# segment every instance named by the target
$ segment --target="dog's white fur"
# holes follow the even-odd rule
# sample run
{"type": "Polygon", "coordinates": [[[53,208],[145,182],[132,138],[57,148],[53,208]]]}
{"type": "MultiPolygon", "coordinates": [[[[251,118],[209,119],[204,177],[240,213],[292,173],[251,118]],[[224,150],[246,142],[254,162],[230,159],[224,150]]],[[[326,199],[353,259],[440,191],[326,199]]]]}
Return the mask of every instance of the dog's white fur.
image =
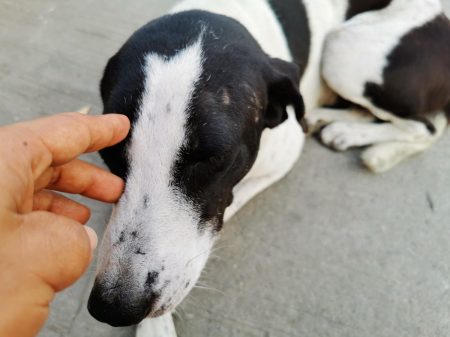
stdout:
{"type": "Polygon", "coordinates": [[[418,128],[414,133],[411,129],[403,130],[403,123],[399,128],[396,124],[388,123],[379,124],[341,121],[336,121],[326,127],[321,134],[322,141],[327,145],[339,151],[344,151],[352,147],[359,146],[364,146],[387,141],[394,141],[413,142],[426,140],[431,136],[424,124],[418,122],[414,122],[413,126],[418,128]]]}
{"type": "MultiPolygon", "coordinates": [[[[387,57],[397,45],[400,39],[410,31],[423,25],[437,17],[442,11],[442,6],[439,0],[393,0],[391,4],[384,9],[361,14],[346,22],[329,34],[326,40],[323,56],[323,75],[327,83],[333,90],[346,99],[367,109],[376,117],[391,123],[378,125],[356,122],[339,121],[331,124],[322,131],[321,138],[325,144],[337,150],[345,150],[353,146],[361,146],[379,143],[394,142],[368,150],[363,155],[363,161],[373,172],[383,172],[393,167],[411,155],[424,150],[436,141],[442,133],[438,132],[434,135],[430,134],[422,123],[410,120],[403,119],[375,106],[364,94],[365,82],[371,82],[381,85],[383,81],[383,71],[386,66],[387,57]]],[[[445,117],[441,114],[438,121],[445,117]]]]}
{"type": "Polygon", "coordinates": [[[328,33],[338,25],[344,21],[348,6],[348,0],[302,0],[306,10],[311,34],[309,59],[300,86],[300,92],[302,93],[305,105],[305,109],[308,116],[312,110],[330,101],[334,96],[329,90],[323,81],[320,75],[321,71],[321,61],[323,50],[324,41],[328,33]]]}

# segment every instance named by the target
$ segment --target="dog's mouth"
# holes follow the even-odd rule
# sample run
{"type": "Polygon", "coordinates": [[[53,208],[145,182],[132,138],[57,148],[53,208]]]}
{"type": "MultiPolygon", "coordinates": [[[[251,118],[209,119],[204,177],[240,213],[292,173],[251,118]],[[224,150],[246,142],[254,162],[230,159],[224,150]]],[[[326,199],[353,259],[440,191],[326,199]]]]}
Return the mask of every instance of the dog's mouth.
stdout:
{"type": "Polygon", "coordinates": [[[176,306],[170,305],[172,306],[163,306],[160,308],[152,312],[150,308],[146,317],[149,318],[156,318],[164,315],[168,313],[172,312],[175,307],[176,306]]]}

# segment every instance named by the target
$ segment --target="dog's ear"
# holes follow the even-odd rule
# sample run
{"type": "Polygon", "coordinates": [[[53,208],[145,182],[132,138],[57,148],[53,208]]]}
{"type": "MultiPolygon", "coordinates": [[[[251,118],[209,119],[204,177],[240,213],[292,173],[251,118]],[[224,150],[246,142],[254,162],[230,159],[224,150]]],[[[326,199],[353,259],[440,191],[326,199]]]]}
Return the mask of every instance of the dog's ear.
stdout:
{"type": "Polygon", "coordinates": [[[267,84],[268,96],[268,102],[263,117],[265,122],[265,126],[269,128],[274,128],[286,120],[288,116],[286,110],[287,106],[292,105],[294,109],[297,120],[306,133],[306,124],[304,118],[305,109],[303,99],[299,91],[300,71],[299,67],[295,63],[288,62],[275,58],[270,58],[268,63],[264,72],[267,84]]]}

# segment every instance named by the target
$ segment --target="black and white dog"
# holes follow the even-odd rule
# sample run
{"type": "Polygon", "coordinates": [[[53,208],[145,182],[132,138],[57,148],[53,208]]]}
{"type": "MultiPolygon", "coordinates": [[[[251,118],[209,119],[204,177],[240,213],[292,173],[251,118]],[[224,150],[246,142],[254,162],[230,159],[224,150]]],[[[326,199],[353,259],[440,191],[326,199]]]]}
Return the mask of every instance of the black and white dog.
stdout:
{"type": "Polygon", "coordinates": [[[153,331],[160,336],[175,335],[169,312],[188,294],[198,279],[223,223],[255,195],[287,174],[299,157],[304,141],[302,129],[304,110],[313,110],[326,101],[327,91],[320,76],[323,41],[328,33],[347,18],[362,12],[387,6],[389,0],[211,0],[185,0],[178,4],[169,15],[153,21],[137,31],[108,63],[101,85],[105,113],[117,111],[126,114],[132,122],[132,132],[124,142],[100,153],[112,172],[126,179],[125,192],[114,209],[100,248],[97,277],[88,304],[89,310],[96,319],[116,326],[137,324],[147,317],[162,317],[145,321],[137,333],[149,337],[153,331]]]}
{"type": "Polygon", "coordinates": [[[351,110],[319,109],[310,114],[310,120],[332,123],[322,129],[320,136],[323,143],[337,150],[345,150],[351,147],[377,144],[368,148],[362,155],[363,162],[374,172],[382,172],[391,168],[409,156],[423,151],[433,144],[443,133],[447,126],[447,119],[450,115],[450,22],[444,14],[440,0],[392,0],[388,6],[383,9],[358,15],[333,31],[326,39],[323,56],[323,76],[330,87],[343,98],[367,109],[373,116],[362,116],[351,110]],[[373,123],[374,117],[386,123],[373,123]]]}
{"type": "Polygon", "coordinates": [[[115,326],[137,324],[146,317],[156,317],[170,312],[187,295],[198,279],[223,223],[253,196],[284,176],[294,165],[303,146],[304,136],[301,128],[304,112],[303,101],[298,89],[301,73],[299,67],[294,64],[282,28],[269,4],[265,1],[227,1],[207,1],[203,6],[197,6],[198,1],[183,1],[173,14],[154,20],[136,32],[108,63],[101,84],[101,91],[105,112],[117,111],[126,114],[132,122],[132,130],[128,139],[120,145],[102,151],[101,155],[111,171],[127,180],[124,193],[113,211],[101,245],[96,281],[89,300],[89,311],[97,319],[115,326]],[[210,11],[193,10],[184,11],[188,7],[205,8],[210,11]],[[220,11],[231,16],[213,14],[220,11]]]}

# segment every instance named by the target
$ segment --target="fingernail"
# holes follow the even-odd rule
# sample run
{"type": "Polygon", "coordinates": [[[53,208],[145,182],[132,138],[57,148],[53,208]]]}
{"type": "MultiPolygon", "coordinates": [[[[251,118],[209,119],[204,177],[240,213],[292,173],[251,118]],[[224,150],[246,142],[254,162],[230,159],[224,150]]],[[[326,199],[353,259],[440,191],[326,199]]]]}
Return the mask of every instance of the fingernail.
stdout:
{"type": "Polygon", "coordinates": [[[108,114],[104,116],[110,116],[110,117],[115,119],[115,121],[119,121],[120,126],[123,128],[129,129],[130,125],[130,122],[128,117],[122,114],[118,114],[114,113],[112,114],[108,114]]]}
{"type": "Polygon", "coordinates": [[[89,237],[92,251],[93,251],[96,249],[98,242],[98,238],[96,233],[92,228],[87,226],[83,226],[86,232],[89,237]]]}
{"type": "Polygon", "coordinates": [[[91,107],[89,106],[85,106],[76,111],[79,113],[86,115],[88,115],[91,109],[91,107]]]}

